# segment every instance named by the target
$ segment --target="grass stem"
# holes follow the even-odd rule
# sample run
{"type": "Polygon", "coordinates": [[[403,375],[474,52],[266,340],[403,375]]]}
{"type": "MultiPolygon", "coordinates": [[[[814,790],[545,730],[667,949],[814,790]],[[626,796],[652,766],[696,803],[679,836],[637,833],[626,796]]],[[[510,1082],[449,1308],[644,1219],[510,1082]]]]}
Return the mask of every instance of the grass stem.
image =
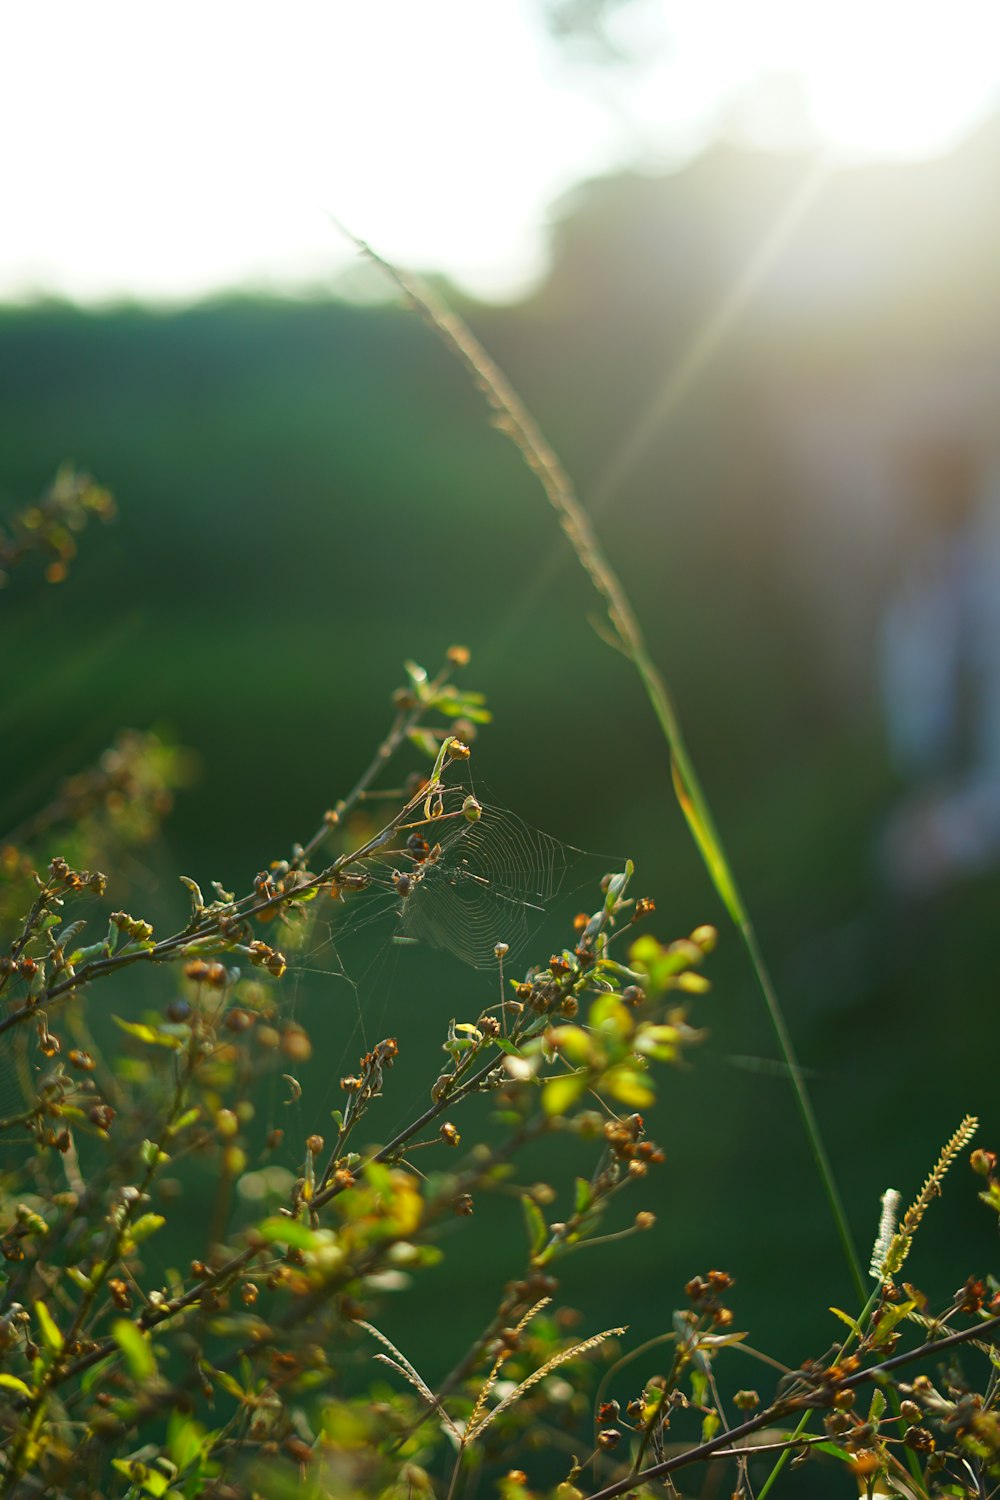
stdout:
{"type": "Polygon", "coordinates": [[[636,670],[667,742],[675,793],[714,886],[742,939],[790,1078],[798,1111],[859,1300],[866,1300],[867,1285],[807,1086],[756,932],[741,895],[683,737],[668,687],[653,661],[623,585],[605,557],[587,512],[583,509],[566,470],[509,381],[460,317],[443,305],[428,286],[379,256],[369,245],[338,225],[355,247],[389,277],[463,365],[488,403],[494,424],[509,437],[539,481],[580,564],[605,605],[614,641],[636,670]]]}

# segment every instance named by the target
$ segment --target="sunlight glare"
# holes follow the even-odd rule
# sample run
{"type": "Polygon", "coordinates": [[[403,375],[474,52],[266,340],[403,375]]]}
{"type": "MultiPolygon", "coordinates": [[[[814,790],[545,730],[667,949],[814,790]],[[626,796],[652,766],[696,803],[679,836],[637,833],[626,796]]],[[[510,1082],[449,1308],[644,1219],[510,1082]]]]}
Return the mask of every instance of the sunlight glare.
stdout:
{"type": "Polygon", "coordinates": [[[0,127],[8,144],[0,257],[0,298],[49,292],[92,302],[123,295],[181,300],[227,286],[326,288],[350,258],[328,222],[332,212],[405,265],[444,270],[481,295],[516,297],[543,271],[550,204],[575,182],[639,159],[680,164],[720,131],[753,144],[798,148],[825,145],[841,156],[932,154],[946,149],[995,105],[1000,51],[1000,7],[992,0],[957,0],[945,12],[892,0],[842,0],[835,8],[773,0],[749,7],[730,0],[650,0],[635,67],[604,70],[581,68],[544,35],[537,0],[470,5],[467,0],[385,0],[377,6],[302,0],[283,8],[224,0],[210,6],[179,0],[167,11],[120,0],[55,0],[49,5],[8,7],[0,19],[0,127]]]}

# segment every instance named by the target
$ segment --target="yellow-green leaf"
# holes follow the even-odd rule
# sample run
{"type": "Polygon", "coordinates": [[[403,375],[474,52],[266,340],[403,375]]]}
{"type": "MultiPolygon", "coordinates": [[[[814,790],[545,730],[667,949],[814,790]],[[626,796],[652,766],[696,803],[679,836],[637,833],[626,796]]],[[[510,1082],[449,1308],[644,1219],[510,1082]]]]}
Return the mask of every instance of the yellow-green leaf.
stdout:
{"type": "Polygon", "coordinates": [[[718,893],[735,925],[741,927],[745,920],[745,914],[724,854],[701,796],[681,769],[676,754],[671,754],[671,768],[674,790],[691,832],[718,893]]]}
{"type": "Polygon", "coordinates": [[[145,1494],[155,1497],[156,1500],[165,1495],[170,1486],[170,1480],[160,1471],[136,1459],[112,1459],[112,1466],[145,1494]]]}
{"type": "Polygon", "coordinates": [[[536,1255],[545,1243],[548,1233],[546,1224],[542,1214],[537,1204],[529,1195],[525,1194],[522,1198],[522,1205],[527,1226],[530,1252],[532,1256],[536,1255]]]}
{"type": "Polygon", "coordinates": [[[117,1016],[111,1016],[116,1025],[128,1035],[146,1044],[178,1050],[184,1045],[184,1037],[164,1031],[143,1023],[129,1022],[117,1016]]]}
{"type": "Polygon", "coordinates": [[[159,1229],[166,1221],[164,1216],[156,1213],[148,1213],[143,1215],[131,1226],[130,1235],[133,1242],[137,1244],[149,1237],[159,1229]]]}
{"type": "Polygon", "coordinates": [[[22,1380],[12,1375],[4,1373],[0,1373],[0,1387],[14,1391],[22,1395],[30,1397],[32,1394],[31,1388],[22,1380]]]}
{"type": "Polygon", "coordinates": [[[590,1036],[581,1026],[562,1026],[555,1035],[559,1053],[576,1066],[587,1064],[592,1058],[594,1051],[594,1045],[590,1036]]]}
{"type": "Polygon", "coordinates": [[[630,1035],[634,1026],[632,1014],[615,994],[604,994],[592,1004],[589,1020],[592,1027],[606,1035],[622,1039],[630,1035]]]}
{"type": "Polygon", "coordinates": [[[34,1307],[43,1345],[50,1351],[56,1353],[62,1349],[64,1342],[62,1334],[52,1317],[45,1303],[39,1300],[35,1302],[34,1307]]]}
{"type": "Polygon", "coordinates": [[[257,1227],[257,1231],[268,1243],[284,1243],[297,1250],[312,1251],[316,1246],[316,1233],[307,1226],[291,1218],[273,1217],[265,1220],[257,1227]]]}
{"type": "Polygon", "coordinates": [[[162,1166],[170,1159],[168,1155],[162,1151],[156,1142],[147,1139],[142,1142],[140,1150],[140,1156],[143,1163],[146,1167],[162,1166]]]}
{"type": "Polygon", "coordinates": [[[872,1340],[873,1346],[877,1347],[885,1343],[900,1322],[904,1320],[916,1307],[916,1300],[909,1300],[895,1305],[883,1307],[872,1340]]]}
{"type": "Polygon", "coordinates": [[[849,1327],[854,1334],[860,1339],[862,1336],[862,1331],[857,1321],[844,1311],[836,1307],[830,1307],[829,1311],[836,1317],[849,1327]]]}
{"type": "Polygon", "coordinates": [[[414,728],[409,731],[408,738],[422,753],[432,760],[436,757],[439,746],[436,737],[426,729],[414,728]]]}
{"type": "Polygon", "coordinates": [[[150,1379],[156,1372],[156,1365],[148,1335],[144,1335],[133,1323],[126,1319],[118,1319],[112,1325],[112,1336],[124,1355],[130,1374],[136,1382],[150,1379]]]}
{"type": "Polygon", "coordinates": [[[587,1088],[587,1074],[581,1071],[547,1079],[542,1087],[542,1102],[545,1113],[552,1117],[566,1113],[587,1088]]]}
{"type": "Polygon", "coordinates": [[[648,1076],[624,1065],[611,1067],[605,1074],[602,1083],[602,1088],[615,1099],[631,1108],[638,1109],[647,1107],[652,1104],[655,1098],[655,1093],[648,1076]]]}
{"type": "Polygon", "coordinates": [[[221,1387],[229,1394],[235,1398],[242,1401],[246,1400],[248,1394],[239,1383],[239,1382],[226,1372],[213,1367],[205,1366],[207,1372],[213,1380],[218,1382],[221,1387]]]}

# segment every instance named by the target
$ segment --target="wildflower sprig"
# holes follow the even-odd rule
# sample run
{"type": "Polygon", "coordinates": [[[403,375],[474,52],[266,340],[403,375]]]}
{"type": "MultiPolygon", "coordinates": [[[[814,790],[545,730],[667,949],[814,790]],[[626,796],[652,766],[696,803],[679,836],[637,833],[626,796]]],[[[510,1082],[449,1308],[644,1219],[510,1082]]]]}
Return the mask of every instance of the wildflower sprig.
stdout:
{"type": "MultiPolygon", "coordinates": [[[[256,963],[255,948],[269,955],[272,950],[254,937],[253,921],[266,921],[325,892],[338,896],[351,887],[353,869],[390,842],[393,836],[443,785],[437,772],[373,835],[316,872],[309,869],[310,858],[366,793],[371,783],[426,715],[467,702],[459,694],[445,695],[451,671],[468,659],[464,648],[453,648],[436,678],[427,680],[416,697],[408,693],[398,707],[394,723],[359,782],[323,819],[309,841],[294,846],[291,855],[257,876],[250,893],[240,898],[216,885],[216,899],[207,903],[198,884],[188,877],[181,878],[191,897],[191,919],[181,931],[155,941],[151,924],[128,917],[128,942],[120,946],[112,933],[96,945],[79,942],[55,971],[48,973],[29,952],[29,946],[43,928],[47,913],[66,893],[54,886],[43,888],[7,958],[0,957],[0,990],[15,976],[28,980],[21,1002],[0,1019],[0,1036],[29,1020],[33,1012],[62,1004],[84,985],[100,980],[136,962],[164,963],[223,955],[242,947],[256,963]]],[[[89,874],[72,888],[104,893],[105,877],[89,874]]],[[[443,735],[438,759],[444,764],[455,735],[443,735]]],[[[472,695],[477,701],[465,705],[475,710],[480,720],[487,716],[479,701],[481,695],[472,695]]],[[[278,955],[271,962],[264,956],[265,966],[280,969],[284,960],[278,955]]],[[[52,863],[76,879],[60,856],[52,863]]]]}
{"type": "MultiPolygon", "coordinates": [[[[270,1337],[290,1340],[319,1317],[336,1327],[341,1299],[368,1295],[403,1265],[416,1271],[437,1253],[431,1243],[445,1218],[471,1214],[477,1193],[496,1189],[516,1155],[553,1129],[572,1129],[598,1145],[602,1157],[588,1181],[579,1180],[572,1219],[546,1227],[527,1281],[556,1289],[548,1264],[592,1235],[607,1202],[663,1155],[645,1136],[639,1115],[615,1113],[658,1065],[696,1038],[677,1007],[664,1019],[650,1012],[669,987],[615,956],[613,944],[653,911],[651,902],[630,897],[631,867],[606,878],[597,912],[576,920],[571,945],[511,983],[509,998],[447,1028],[445,1070],[430,1090],[430,1102],[381,1148],[352,1152],[348,1140],[380,1102],[398,1045],[388,1038],[363,1055],[357,1072],[342,1079],[345,1097],[327,1164],[318,1169],[325,1141],[315,1132],[305,1142],[302,1171],[276,1213],[234,1232],[230,1208],[235,1187],[248,1170],[252,1102],[241,1097],[275,1055],[291,1064],[309,1051],[301,1026],[281,1022],[276,1005],[227,958],[280,981],[287,966],[283,953],[253,928],[320,896],[341,904],[368,879],[372,862],[395,857],[401,835],[432,857],[422,833],[491,816],[451,778],[470,758],[467,741],[445,731],[438,736],[431,773],[404,791],[377,830],[313,871],[304,845],[259,874],[243,899],[216,885],[211,901],[186,877],[192,914],[181,932],[160,939],[145,918],[117,909],[98,942],[85,942],[83,919],[62,923],[61,901],[103,883],[55,860],[11,952],[17,1006],[5,1019],[9,1031],[34,1016],[49,1052],[60,1053],[49,1019],[56,1001],[131,963],[178,960],[186,991],[159,1017],[116,1017],[138,1090],[131,1096],[114,1083],[117,1110],[101,1096],[92,1060],[72,1049],[86,1073],[82,1106],[65,1090],[49,1088],[37,1102],[38,1118],[56,1116],[63,1133],[37,1129],[35,1139],[76,1163],[76,1137],[88,1122],[115,1153],[108,1164],[46,1216],[27,1205],[5,1242],[19,1290],[46,1309],[35,1316],[53,1357],[32,1372],[28,1333],[13,1344],[8,1490],[21,1472],[40,1464],[56,1485],[65,1456],[46,1415],[101,1366],[146,1373],[143,1401],[114,1400],[93,1431],[124,1436],[170,1405],[176,1388],[160,1377],[152,1339],[183,1329],[188,1341],[230,1340],[231,1352],[200,1364],[201,1380],[239,1402],[240,1450],[261,1431],[259,1382],[234,1377],[236,1362],[259,1363],[270,1337]],[[219,1189],[208,1231],[217,1248],[170,1285],[149,1287],[142,1264],[143,1245],[165,1220],[151,1200],[163,1170],[188,1152],[216,1153],[219,1189]],[[62,1242],[86,1205],[105,1214],[107,1234],[80,1240],[68,1282],[78,1293],[65,1318],[34,1290],[46,1281],[35,1243],[62,1242]],[[485,1091],[505,1102],[510,1129],[493,1147],[462,1152],[460,1132],[449,1119],[467,1099],[485,1091]],[[567,1076],[559,1035],[589,1039],[588,1086],[556,1113],[548,1090],[567,1076]],[[435,1145],[463,1154],[456,1168],[421,1180],[409,1167],[409,1152],[435,1145]],[[609,1114],[594,1137],[590,1099],[603,1098],[609,1114]],[[275,1303],[269,1336],[257,1310],[266,1292],[275,1303]],[[20,972],[39,942],[47,956],[30,975],[20,972]],[[124,1126],[130,1110],[144,1118],[144,1137],[124,1126]],[[123,1199],[120,1173],[129,1160],[137,1170],[123,1199]],[[236,1295],[245,1311],[226,1311],[236,1295]],[[437,1121],[438,1136],[420,1138],[437,1121]]],[[[465,1428],[470,1442],[562,1367],[610,1336],[603,1334],[551,1354],[465,1428]]],[[[407,745],[412,696],[437,704],[439,689],[411,674],[411,689],[398,711],[392,746],[407,745]]],[[[281,1367],[290,1393],[327,1380],[296,1356],[281,1367]]],[[[265,1429],[294,1443],[282,1397],[274,1397],[265,1429]]],[[[367,799],[376,777],[365,775],[338,808],[367,799]]],[[[497,1352],[485,1390],[492,1391],[506,1357],[497,1352]]],[[[340,821],[327,815],[313,850],[340,821]]],[[[654,1216],[639,1213],[634,1227],[649,1228],[654,1216]]],[[[448,696],[479,712],[480,703],[448,696]]]]}
{"type": "Polygon", "coordinates": [[[0,525],[0,587],[7,583],[10,570],[35,553],[45,561],[45,579],[51,583],[61,582],[67,575],[69,565],[77,551],[75,538],[92,516],[106,522],[115,518],[116,510],[112,494],[86,474],[64,464],[41,500],[17,512],[5,528],[0,525]]]}

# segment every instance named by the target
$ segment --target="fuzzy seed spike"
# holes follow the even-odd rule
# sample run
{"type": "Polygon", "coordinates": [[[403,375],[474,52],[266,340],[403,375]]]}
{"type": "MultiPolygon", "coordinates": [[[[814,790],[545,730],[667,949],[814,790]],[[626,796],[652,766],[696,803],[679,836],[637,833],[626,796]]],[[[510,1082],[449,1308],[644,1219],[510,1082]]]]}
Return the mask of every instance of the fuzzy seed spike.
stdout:
{"type": "Polygon", "coordinates": [[[881,1200],[881,1211],[876,1239],[873,1247],[868,1274],[877,1280],[882,1280],[886,1273],[886,1264],[896,1233],[901,1195],[897,1189],[889,1188],[883,1193],[881,1200]]]}
{"type": "Polygon", "coordinates": [[[371,1324],[359,1319],[357,1325],[365,1330],[391,1351],[395,1358],[377,1353],[374,1358],[396,1369],[418,1392],[428,1404],[441,1418],[453,1435],[460,1441],[461,1435],[458,1428],[441,1403],[438,1397],[432,1392],[418,1372],[389,1338],[371,1324]]]}
{"type": "Polygon", "coordinates": [[[956,1156],[971,1139],[978,1128],[978,1118],[967,1114],[957,1129],[944,1146],[934,1167],[928,1176],[915,1200],[904,1216],[901,1227],[901,1233],[911,1238],[920,1223],[933,1197],[939,1193],[942,1181],[956,1156]]]}
{"type": "Polygon", "coordinates": [[[470,1424],[466,1431],[466,1442],[472,1441],[503,1411],[512,1405],[553,1370],[568,1361],[597,1347],[611,1337],[620,1336],[626,1332],[624,1326],[605,1330],[555,1356],[530,1375],[484,1416],[475,1429],[470,1424]]]}
{"type": "MultiPolygon", "coordinates": [[[[502,1367],[510,1355],[510,1349],[503,1348],[498,1355],[483,1385],[478,1394],[474,1409],[467,1424],[467,1433],[474,1434],[478,1427],[487,1400],[502,1367]]],[[[514,1333],[519,1334],[535,1316],[551,1302],[551,1298],[545,1297],[535,1304],[526,1312],[515,1326],[514,1333]]]]}

